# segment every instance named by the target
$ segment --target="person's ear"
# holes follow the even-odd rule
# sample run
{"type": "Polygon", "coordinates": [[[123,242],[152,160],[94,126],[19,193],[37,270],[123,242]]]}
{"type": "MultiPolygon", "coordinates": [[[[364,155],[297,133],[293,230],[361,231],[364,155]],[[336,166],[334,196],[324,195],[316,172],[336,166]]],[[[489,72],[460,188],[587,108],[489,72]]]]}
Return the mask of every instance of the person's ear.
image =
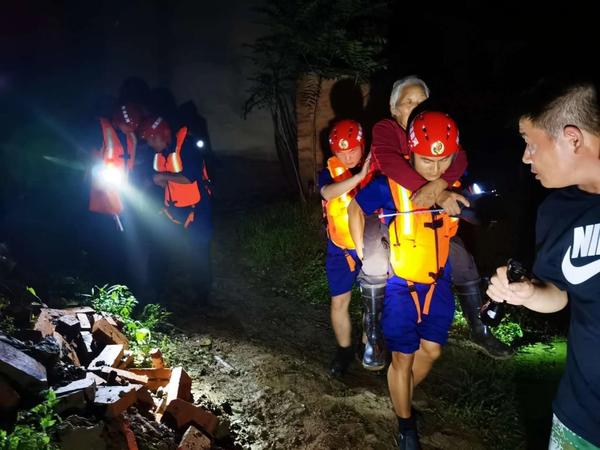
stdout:
{"type": "Polygon", "coordinates": [[[563,128],[563,136],[571,146],[576,153],[582,147],[583,143],[583,134],[579,128],[572,125],[568,125],[563,128]]]}

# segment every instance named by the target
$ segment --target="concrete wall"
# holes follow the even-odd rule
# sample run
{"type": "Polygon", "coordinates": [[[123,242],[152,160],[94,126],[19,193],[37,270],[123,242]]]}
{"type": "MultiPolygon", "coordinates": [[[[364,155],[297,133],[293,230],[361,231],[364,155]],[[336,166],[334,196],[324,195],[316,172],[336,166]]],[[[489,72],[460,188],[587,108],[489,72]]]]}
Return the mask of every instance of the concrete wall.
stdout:
{"type": "Polygon", "coordinates": [[[306,92],[317,92],[314,85],[320,83],[315,75],[307,75],[298,82],[296,107],[298,132],[298,149],[299,169],[303,187],[308,194],[313,194],[318,190],[317,181],[318,172],[322,169],[331,153],[328,146],[328,133],[333,123],[340,119],[354,119],[362,122],[363,112],[369,100],[369,85],[356,85],[352,79],[321,79],[316,103],[307,100],[306,92]]]}

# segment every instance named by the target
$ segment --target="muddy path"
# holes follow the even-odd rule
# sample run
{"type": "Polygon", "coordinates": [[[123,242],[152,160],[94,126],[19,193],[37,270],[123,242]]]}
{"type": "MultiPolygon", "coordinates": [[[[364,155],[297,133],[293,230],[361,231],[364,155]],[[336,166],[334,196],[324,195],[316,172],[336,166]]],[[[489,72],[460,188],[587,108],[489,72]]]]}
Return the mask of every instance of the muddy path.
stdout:
{"type": "MultiPolygon", "coordinates": [[[[224,435],[230,430],[239,448],[260,449],[395,449],[396,421],[388,395],[385,376],[364,371],[358,362],[354,362],[348,374],[341,380],[330,377],[328,369],[334,346],[334,337],[330,329],[328,308],[323,305],[313,305],[303,299],[280,296],[277,283],[255,278],[243,258],[228,244],[227,235],[237,219],[230,216],[227,221],[218,224],[213,258],[214,276],[213,287],[207,302],[176,314],[173,319],[180,332],[175,338],[174,360],[185,367],[194,380],[193,388],[195,397],[215,407],[225,420],[219,433],[224,435]]],[[[432,407],[434,403],[424,390],[416,389],[415,404],[423,413],[421,424],[422,445],[425,450],[450,448],[473,449],[485,448],[479,441],[475,430],[457,431],[455,427],[439,422],[432,407]]]]}
{"type": "MultiPolygon", "coordinates": [[[[284,195],[293,198],[281,177],[278,163],[230,160],[222,166],[228,173],[216,173],[222,187],[215,212],[215,234],[212,258],[213,276],[212,289],[206,302],[175,313],[173,319],[179,333],[174,334],[174,361],[183,365],[192,377],[195,398],[213,406],[221,415],[222,426],[216,435],[226,435],[229,430],[235,441],[230,448],[259,449],[395,449],[396,421],[388,394],[385,375],[366,372],[356,360],[342,380],[331,378],[327,370],[336,344],[329,323],[328,305],[314,305],[308,300],[282,295],[286,287],[268,275],[259,278],[235,246],[235,229],[247,213],[284,195]]],[[[426,380],[415,392],[415,405],[423,414],[419,421],[423,449],[484,449],[477,430],[464,429],[442,421],[434,409],[435,401],[428,392],[426,380]]],[[[475,352],[467,343],[453,340],[431,376],[432,384],[456,373],[448,374],[445,368],[450,366],[453,352],[475,352]]]]}

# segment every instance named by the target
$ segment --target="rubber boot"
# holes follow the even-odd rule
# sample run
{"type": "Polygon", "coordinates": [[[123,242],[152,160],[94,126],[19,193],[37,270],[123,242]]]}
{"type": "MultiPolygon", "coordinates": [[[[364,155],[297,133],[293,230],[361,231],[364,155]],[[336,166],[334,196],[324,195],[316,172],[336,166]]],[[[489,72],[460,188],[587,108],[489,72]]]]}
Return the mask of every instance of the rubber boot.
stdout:
{"type": "Polygon", "coordinates": [[[380,321],[383,305],[385,290],[385,284],[381,285],[371,285],[361,284],[360,289],[363,301],[364,329],[367,339],[362,360],[362,364],[365,369],[374,371],[384,369],[386,360],[386,353],[384,340],[380,325],[380,321]]]}
{"type": "Polygon", "coordinates": [[[455,286],[463,314],[469,324],[471,341],[484,353],[493,358],[498,359],[505,359],[510,357],[513,353],[511,348],[497,339],[492,333],[490,327],[482,323],[479,317],[479,312],[484,299],[480,287],[480,281],[478,280],[465,284],[455,286]]]}
{"type": "Polygon", "coordinates": [[[341,377],[347,372],[348,368],[352,361],[353,357],[354,351],[353,347],[342,347],[338,345],[334,358],[331,364],[330,370],[330,374],[335,377],[341,377]]]}

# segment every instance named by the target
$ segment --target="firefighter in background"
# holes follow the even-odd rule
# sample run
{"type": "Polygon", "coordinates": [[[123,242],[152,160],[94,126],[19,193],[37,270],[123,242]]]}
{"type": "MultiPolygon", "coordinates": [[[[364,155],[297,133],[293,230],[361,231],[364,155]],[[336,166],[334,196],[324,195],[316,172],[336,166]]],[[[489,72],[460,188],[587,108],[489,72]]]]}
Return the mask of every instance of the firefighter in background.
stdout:
{"type": "MultiPolygon", "coordinates": [[[[398,214],[387,218],[390,238],[390,264],[394,274],[387,281],[381,319],[381,326],[387,347],[392,353],[392,360],[387,373],[390,394],[399,425],[398,446],[403,449],[420,449],[411,405],[413,389],[427,376],[434,362],[441,355],[441,348],[446,342],[454,314],[454,298],[451,287],[451,269],[448,260],[451,239],[457,232],[458,220],[445,212],[437,213],[425,209],[418,212],[411,199],[412,192],[388,177],[380,176],[359,191],[348,207],[350,231],[356,246],[358,256],[362,258],[364,222],[365,214],[369,215],[380,209],[387,214],[398,214]]],[[[448,170],[460,148],[456,123],[448,116],[440,112],[426,111],[416,116],[409,128],[410,163],[418,174],[430,182],[438,179],[448,170]]],[[[460,211],[459,203],[469,206],[468,200],[456,192],[444,191],[452,204],[443,209],[460,211]]]]}
{"type": "MultiPolygon", "coordinates": [[[[187,127],[180,128],[174,135],[168,123],[161,116],[146,118],[140,129],[140,136],[154,152],[152,178],[159,204],[160,222],[155,241],[160,247],[160,260],[158,264],[164,264],[164,258],[168,258],[170,268],[178,274],[186,274],[190,286],[194,286],[195,297],[207,295],[210,282],[210,244],[212,237],[211,199],[212,193],[211,183],[201,149],[189,135],[187,127]]],[[[155,279],[157,273],[166,273],[164,269],[152,272],[155,279]]]]}
{"type": "Polygon", "coordinates": [[[117,105],[113,115],[112,122],[105,118],[100,118],[100,123],[103,141],[101,149],[96,153],[95,158],[96,163],[92,169],[92,184],[89,202],[89,210],[93,212],[108,215],[113,217],[118,228],[123,232],[123,227],[120,216],[124,207],[120,189],[134,168],[137,148],[137,141],[136,132],[142,120],[142,111],[140,107],[131,103],[117,105]]]}
{"type": "Polygon", "coordinates": [[[351,324],[349,309],[352,288],[360,269],[361,262],[358,257],[348,228],[347,207],[358,190],[368,182],[369,162],[369,155],[363,161],[365,142],[362,127],[358,122],[351,120],[343,120],[334,124],[329,135],[330,148],[334,155],[327,162],[327,168],[320,173],[319,180],[320,192],[323,199],[324,215],[326,216],[328,237],[326,261],[326,270],[331,299],[331,321],[337,343],[337,350],[330,369],[333,376],[340,376],[345,373],[354,356],[354,352],[351,343],[351,324]]]}
{"type": "Polygon", "coordinates": [[[126,184],[132,181],[138,146],[136,134],[143,117],[143,109],[136,104],[120,102],[113,109],[112,119],[100,118],[100,127],[102,134],[100,149],[94,152],[91,171],[91,184],[88,208],[93,214],[88,229],[91,240],[90,244],[95,268],[106,283],[135,284],[135,252],[128,243],[135,243],[137,230],[134,213],[123,194],[123,190],[126,184]]]}

